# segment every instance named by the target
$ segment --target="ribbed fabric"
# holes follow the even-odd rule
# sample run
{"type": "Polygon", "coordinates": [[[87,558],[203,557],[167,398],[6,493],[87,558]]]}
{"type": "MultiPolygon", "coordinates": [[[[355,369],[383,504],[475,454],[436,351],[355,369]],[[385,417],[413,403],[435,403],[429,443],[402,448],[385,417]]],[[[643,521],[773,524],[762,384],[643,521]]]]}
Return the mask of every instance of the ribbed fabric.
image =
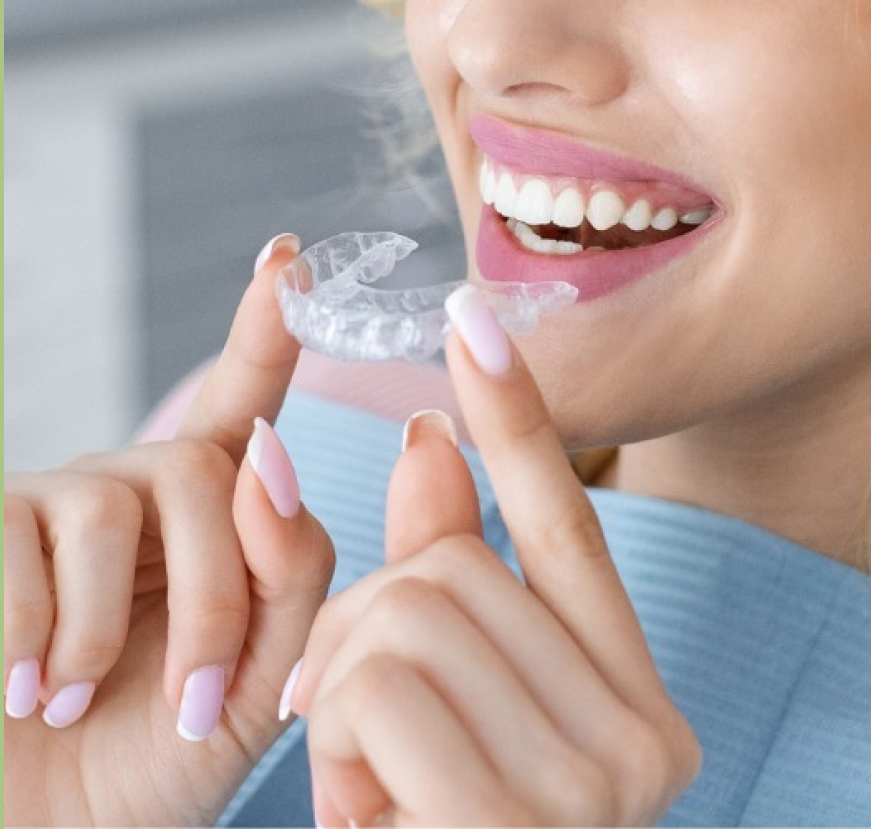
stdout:
{"type": "MultiPolygon", "coordinates": [[[[611,551],[671,697],[688,718],[702,744],[705,758],[702,773],[662,820],[660,825],[735,826],[871,826],[871,583],[863,574],[744,522],[691,507],[625,493],[589,489],[611,551]]],[[[303,395],[291,394],[276,426],[297,466],[304,502],[324,523],[336,543],[338,562],[333,591],[342,589],[382,564],[383,512],[388,475],[400,448],[401,424],[303,395]]],[[[313,825],[303,723],[296,723],[266,755],[225,811],[220,825],[313,825]]],[[[465,452],[480,492],[487,540],[517,573],[516,561],[480,460],[472,449],[465,452]]]]}

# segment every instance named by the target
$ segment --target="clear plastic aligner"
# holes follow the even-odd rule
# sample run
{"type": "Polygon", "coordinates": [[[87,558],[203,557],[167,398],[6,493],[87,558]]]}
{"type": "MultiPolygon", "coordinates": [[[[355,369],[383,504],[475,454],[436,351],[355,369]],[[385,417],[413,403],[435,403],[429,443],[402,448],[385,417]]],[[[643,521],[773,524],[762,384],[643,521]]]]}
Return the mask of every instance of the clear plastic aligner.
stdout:
{"type": "MultiPolygon", "coordinates": [[[[353,232],[331,237],[310,247],[281,272],[276,287],[285,325],[303,346],[339,359],[353,361],[377,361],[399,358],[418,362],[432,358],[443,345],[450,326],[444,307],[445,298],[463,284],[462,280],[425,287],[396,290],[380,289],[373,285],[392,272],[397,262],[405,258],[419,246],[412,239],[390,232],[368,233],[353,232]]],[[[533,331],[541,314],[555,314],[575,301],[578,289],[564,282],[534,283],[506,282],[478,284],[507,331],[513,335],[533,331]]]]}

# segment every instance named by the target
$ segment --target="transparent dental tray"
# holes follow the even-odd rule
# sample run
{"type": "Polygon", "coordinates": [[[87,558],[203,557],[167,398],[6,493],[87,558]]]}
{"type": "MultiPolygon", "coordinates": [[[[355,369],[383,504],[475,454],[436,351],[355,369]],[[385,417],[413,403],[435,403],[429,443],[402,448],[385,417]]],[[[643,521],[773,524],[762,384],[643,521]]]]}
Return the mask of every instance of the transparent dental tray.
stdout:
{"type": "MultiPolygon", "coordinates": [[[[394,271],[395,265],[419,247],[412,239],[390,232],[368,233],[351,232],[333,236],[308,248],[280,273],[275,287],[286,327],[304,347],[347,361],[379,361],[398,358],[418,362],[432,358],[443,345],[450,325],[444,306],[445,299],[466,281],[461,280],[429,286],[400,289],[379,288],[376,284],[394,271]]],[[[526,334],[535,328],[541,315],[555,314],[575,301],[578,290],[565,282],[527,283],[518,282],[478,283],[478,287],[493,308],[504,328],[511,334],[526,334]]]]}

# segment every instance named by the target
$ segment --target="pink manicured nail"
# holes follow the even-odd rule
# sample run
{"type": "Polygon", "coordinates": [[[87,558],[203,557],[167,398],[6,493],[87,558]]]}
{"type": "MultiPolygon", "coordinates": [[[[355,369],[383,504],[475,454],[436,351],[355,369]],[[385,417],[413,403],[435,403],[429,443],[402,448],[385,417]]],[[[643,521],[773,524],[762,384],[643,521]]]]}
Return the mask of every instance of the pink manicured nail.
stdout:
{"type": "Polygon", "coordinates": [[[95,682],[82,682],[64,687],[52,697],[43,713],[43,720],[49,725],[55,728],[64,728],[74,723],[84,714],[91,702],[95,689],[95,682]]]}
{"type": "Polygon", "coordinates": [[[38,660],[34,659],[18,660],[11,668],[6,690],[5,710],[8,715],[14,718],[26,718],[36,710],[40,680],[40,666],[38,660]]]}
{"type": "Polygon", "coordinates": [[[218,725],[223,705],[224,696],[225,674],[222,666],[207,666],[193,671],[188,677],[184,685],[176,731],[184,738],[190,741],[201,741],[210,736],[218,725]]]}
{"type": "Polygon", "coordinates": [[[248,445],[247,454],[251,465],[261,482],[277,513],[283,518],[291,518],[298,512],[300,504],[300,491],[295,471],[286,450],[272,427],[263,418],[256,418],[254,431],[248,445]]]}
{"type": "Polygon", "coordinates": [[[285,685],[281,696],[279,708],[279,718],[282,722],[287,720],[291,712],[291,705],[293,692],[301,670],[303,660],[301,657],[294,666],[285,685]]]}
{"type": "Polygon", "coordinates": [[[494,312],[474,285],[468,284],[462,286],[450,295],[445,303],[445,309],[451,321],[482,371],[491,375],[503,374],[511,368],[512,359],[509,341],[494,312]]]}
{"type": "Polygon", "coordinates": [[[284,233],[275,237],[265,245],[258,255],[255,264],[255,273],[259,272],[266,263],[270,257],[277,249],[286,248],[293,250],[294,253],[299,253],[301,241],[295,234],[284,233]]]}
{"type": "Polygon", "coordinates": [[[440,410],[433,409],[420,411],[411,415],[405,424],[402,442],[402,451],[405,452],[409,447],[413,446],[423,437],[427,435],[436,435],[446,440],[456,447],[458,446],[458,437],[456,427],[451,416],[440,410]]]}

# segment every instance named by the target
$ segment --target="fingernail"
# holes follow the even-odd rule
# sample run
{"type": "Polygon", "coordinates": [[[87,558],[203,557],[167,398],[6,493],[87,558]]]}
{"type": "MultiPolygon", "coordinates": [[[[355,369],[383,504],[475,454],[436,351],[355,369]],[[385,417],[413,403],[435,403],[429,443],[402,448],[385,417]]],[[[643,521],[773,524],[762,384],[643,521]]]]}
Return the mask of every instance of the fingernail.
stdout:
{"type": "Polygon", "coordinates": [[[291,518],[297,514],[300,504],[300,492],[295,470],[283,445],[272,427],[263,418],[256,418],[254,422],[254,430],[248,444],[247,453],[250,464],[261,482],[277,513],[283,518],[291,518]]]}
{"type": "Polygon", "coordinates": [[[223,667],[215,665],[200,668],[192,672],[186,680],[183,691],[176,731],[184,738],[190,741],[201,741],[210,736],[217,727],[222,709],[224,696],[225,674],[223,667]]]}
{"type": "Polygon", "coordinates": [[[263,248],[258,255],[255,264],[255,273],[259,272],[274,252],[281,248],[287,248],[292,250],[295,254],[299,253],[301,242],[300,238],[294,234],[286,233],[278,235],[269,241],[263,248]]]}
{"type": "Polygon", "coordinates": [[[423,437],[427,435],[438,436],[449,441],[454,447],[458,446],[458,437],[455,425],[451,417],[446,413],[440,410],[431,409],[420,411],[411,415],[405,424],[402,442],[402,451],[405,452],[409,447],[414,445],[423,437]]]}
{"type": "Polygon", "coordinates": [[[26,718],[36,710],[40,680],[40,668],[39,661],[35,659],[19,660],[11,668],[6,690],[5,710],[8,715],[14,718],[26,718]]]}
{"type": "Polygon", "coordinates": [[[85,712],[89,706],[95,691],[95,682],[82,682],[64,687],[53,696],[43,713],[43,720],[50,726],[56,728],[64,728],[76,722],[85,712]]]}
{"type": "Polygon", "coordinates": [[[283,690],[281,696],[279,708],[279,719],[283,722],[287,720],[291,712],[291,705],[293,692],[301,670],[303,660],[301,657],[296,663],[291,671],[283,690]]]}
{"type": "Polygon", "coordinates": [[[459,288],[448,297],[445,303],[445,309],[451,321],[481,370],[490,375],[500,375],[511,369],[512,359],[509,341],[494,312],[474,285],[468,284],[459,288]]]}

